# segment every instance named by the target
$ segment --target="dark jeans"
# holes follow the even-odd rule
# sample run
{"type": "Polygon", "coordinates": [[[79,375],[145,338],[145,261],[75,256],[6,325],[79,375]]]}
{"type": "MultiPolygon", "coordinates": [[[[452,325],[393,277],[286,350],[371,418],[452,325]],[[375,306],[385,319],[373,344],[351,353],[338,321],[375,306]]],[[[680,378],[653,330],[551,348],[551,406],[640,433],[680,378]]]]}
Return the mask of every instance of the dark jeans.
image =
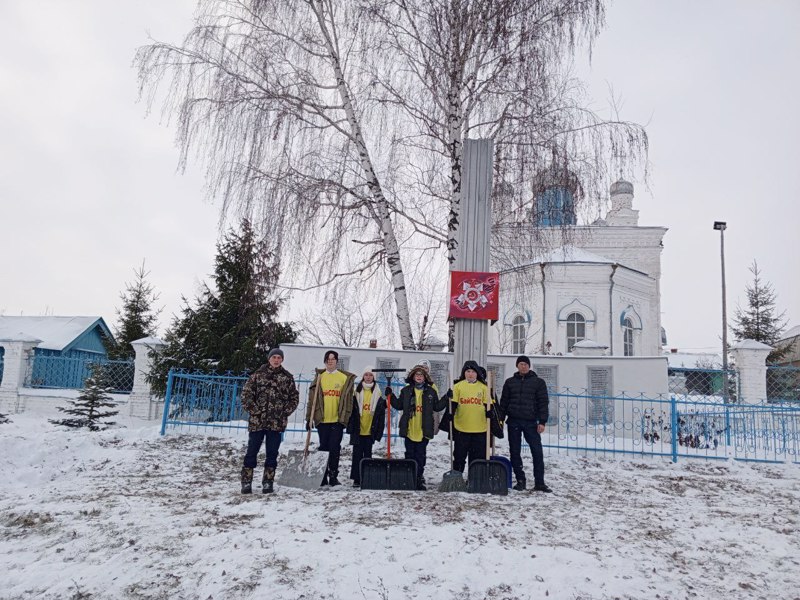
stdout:
{"type": "Polygon", "coordinates": [[[319,423],[317,427],[319,438],[319,450],[329,452],[327,467],[330,475],[338,475],[341,450],[341,443],[343,438],[344,426],[339,423],[319,423]]]}
{"type": "Polygon", "coordinates": [[[282,433],[278,431],[264,430],[257,430],[259,431],[249,432],[247,451],[244,460],[244,467],[249,468],[255,468],[257,465],[257,457],[261,447],[262,443],[265,443],[266,453],[265,467],[270,468],[276,468],[279,449],[282,439],[282,433]]]}
{"type": "Polygon", "coordinates": [[[360,461],[363,459],[367,459],[372,458],[372,449],[374,441],[371,435],[364,436],[360,435],[353,447],[353,456],[350,477],[355,482],[360,482],[360,461]]]}
{"type": "Polygon", "coordinates": [[[424,438],[419,442],[414,442],[408,438],[404,438],[405,442],[405,458],[410,459],[415,461],[417,466],[417,478],[422,480],[426,463],[427,446],[430,440],[424,438]]]}
{"type": "Polygon", "coordinates": [[[475,460],[484,460],[487,458],[486,453],[486,433],[465,433],[454,429],[454,454],[453,467],[455,471],[464,472],[465,466],[475,460]]]}
{"type": "Polygon", "coordinates": [[[509,449],[512,466],[517,481],[526,481],[521,454],[521,439],[523,435],[531,450],[533,461],[534,485],[544,485],[544,461],[541,437],[537,430],[537,425],[535,421],[507,420],[509,449]]]}

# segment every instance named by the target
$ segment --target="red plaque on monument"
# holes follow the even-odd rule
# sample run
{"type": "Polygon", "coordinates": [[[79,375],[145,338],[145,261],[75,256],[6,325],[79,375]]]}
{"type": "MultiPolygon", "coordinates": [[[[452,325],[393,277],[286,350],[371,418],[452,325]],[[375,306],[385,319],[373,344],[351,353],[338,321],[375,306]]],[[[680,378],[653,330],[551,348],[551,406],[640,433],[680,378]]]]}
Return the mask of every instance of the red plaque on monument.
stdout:
{"type": "Polygon", "coordinates": [[[497,320],[499,313],[499,273],[451,271],[451,287],[448,318],[491,320],[497,320]]]}

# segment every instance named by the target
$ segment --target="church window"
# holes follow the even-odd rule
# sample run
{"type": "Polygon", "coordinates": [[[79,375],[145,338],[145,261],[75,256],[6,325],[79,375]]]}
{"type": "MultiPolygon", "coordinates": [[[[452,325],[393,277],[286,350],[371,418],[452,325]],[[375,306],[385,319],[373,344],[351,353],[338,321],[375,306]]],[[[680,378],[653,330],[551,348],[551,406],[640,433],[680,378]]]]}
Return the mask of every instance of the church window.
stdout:
{"type": "Polygon", "coordinates": [[[525,325],[527,320],[522,316],[516,316],[512,322],[512,354],[525,354],[526,336],[525,325]]]}
{"type": "Polygon", "coordinates": [[[585,339],[586,335],[586,320],[580,313],[574,312],[569,314],[566,320],[567,336],[567,352],[571,352],[574,344],[585,339]]]}
{"type": "Polygon", "coordinates": [[[623,323],[623,342],[624,356],[634,356],[634,328],[632,320],[628,318],[626,318],[623,323]]]}

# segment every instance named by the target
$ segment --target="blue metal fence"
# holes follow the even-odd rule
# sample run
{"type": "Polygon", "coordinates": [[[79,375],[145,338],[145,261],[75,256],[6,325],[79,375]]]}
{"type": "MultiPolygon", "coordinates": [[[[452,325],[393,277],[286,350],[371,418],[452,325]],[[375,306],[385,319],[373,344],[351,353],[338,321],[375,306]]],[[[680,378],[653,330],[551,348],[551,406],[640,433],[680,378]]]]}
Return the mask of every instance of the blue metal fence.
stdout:
{"type": "MultiPolygon", "coordinates": [[[[596,453],[645,457],[662,457],[675,461],[687,458],[797,463],[800,459],[800,406],[794,405],[724,403],[717,401],[696,400],[674,394],[652,397],[642,395],[594,396],[583,390],[562,389],[560,393],[551,394],[550,410],[552,418],[542,438],[544,446],[552,453],[596,453]]],[[[164,435],[169,428],[193,429],[220,428],[247,431],[247,414],[241,410],[239,395],[246,378],[242,376],[171,372],[169,376],[161,431],[164,435]]],[[[289,421],[286,436],[300,436],[305,433],[304,426],[309,379],[299,378],[300,405],[289,421]]],[[[393,437],[397,436],[397,413],[393,417],[393,437]]],[[[395,392],[399,392],[402,383],[394,383],[395,392]]]]}
{"type": "Polygon", "coordinates": [[[101,356],[77,357],[50,355],[35,353],[29,360],[24,387],[39,388],[82,389],[87,378],[97,374],[97,370],[101,369],[103,378],[114,393],[130,393],[132,389],[135,371],[134,362],[130,360],[114,361],[101,356]]]}

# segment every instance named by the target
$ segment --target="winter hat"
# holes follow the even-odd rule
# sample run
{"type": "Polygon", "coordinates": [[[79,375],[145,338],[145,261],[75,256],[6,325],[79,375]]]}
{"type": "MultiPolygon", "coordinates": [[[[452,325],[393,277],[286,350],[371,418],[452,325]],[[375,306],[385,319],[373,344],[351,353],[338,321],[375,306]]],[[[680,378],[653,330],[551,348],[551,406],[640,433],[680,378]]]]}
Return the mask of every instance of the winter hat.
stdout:
{"type": "Polygon", "coordinates": [[[279,356],[284,359],[284,352],[279,348],[274,348],[269,351],[268,355],[268,359],[272,358],[274,356],[279,356]]]}
{"type": "Polygon", "coordinates": [[[482,376],[482,367],[480,367],[476,361],[472,360],[467,360],[464,364],[462,368],[461,373],[460,380],[466,380],[466,370],[472,370],[476,372],[478,380],[482,383],[485,383],[485,376],[482,376]]]}
{"type": "Polygon", "coordinates": [[[423,366],[419,365],[415,365],[409,372],[405,380],[407,384],[415,384],[414,377],[417,372],[422,373],[425,381],[428,385],[432,385],[433,381],[429,373],[423,366]]]}
{"type": "Polygon", "coordinates": [[[333,356],[337,361],[338,363],[339,356],[337,352],[333,350],[327,350],[324,356],[324,362],[328,362],[327,361],[330,355],[334,355],[333,356]]]}
{"type": "Polygon", "coordinates": [[[366,366],[362,371],[362,376],[369,373],[374,375],[373,370],[371,366],[366,366]]]}
{"type": "Polygon", "coordinates": [[[526,363],[530,368],[530,361],[528,357],[524,355],[522,355],[517,358],[515,365],[519,365],[521,363],[526,363]]]}

